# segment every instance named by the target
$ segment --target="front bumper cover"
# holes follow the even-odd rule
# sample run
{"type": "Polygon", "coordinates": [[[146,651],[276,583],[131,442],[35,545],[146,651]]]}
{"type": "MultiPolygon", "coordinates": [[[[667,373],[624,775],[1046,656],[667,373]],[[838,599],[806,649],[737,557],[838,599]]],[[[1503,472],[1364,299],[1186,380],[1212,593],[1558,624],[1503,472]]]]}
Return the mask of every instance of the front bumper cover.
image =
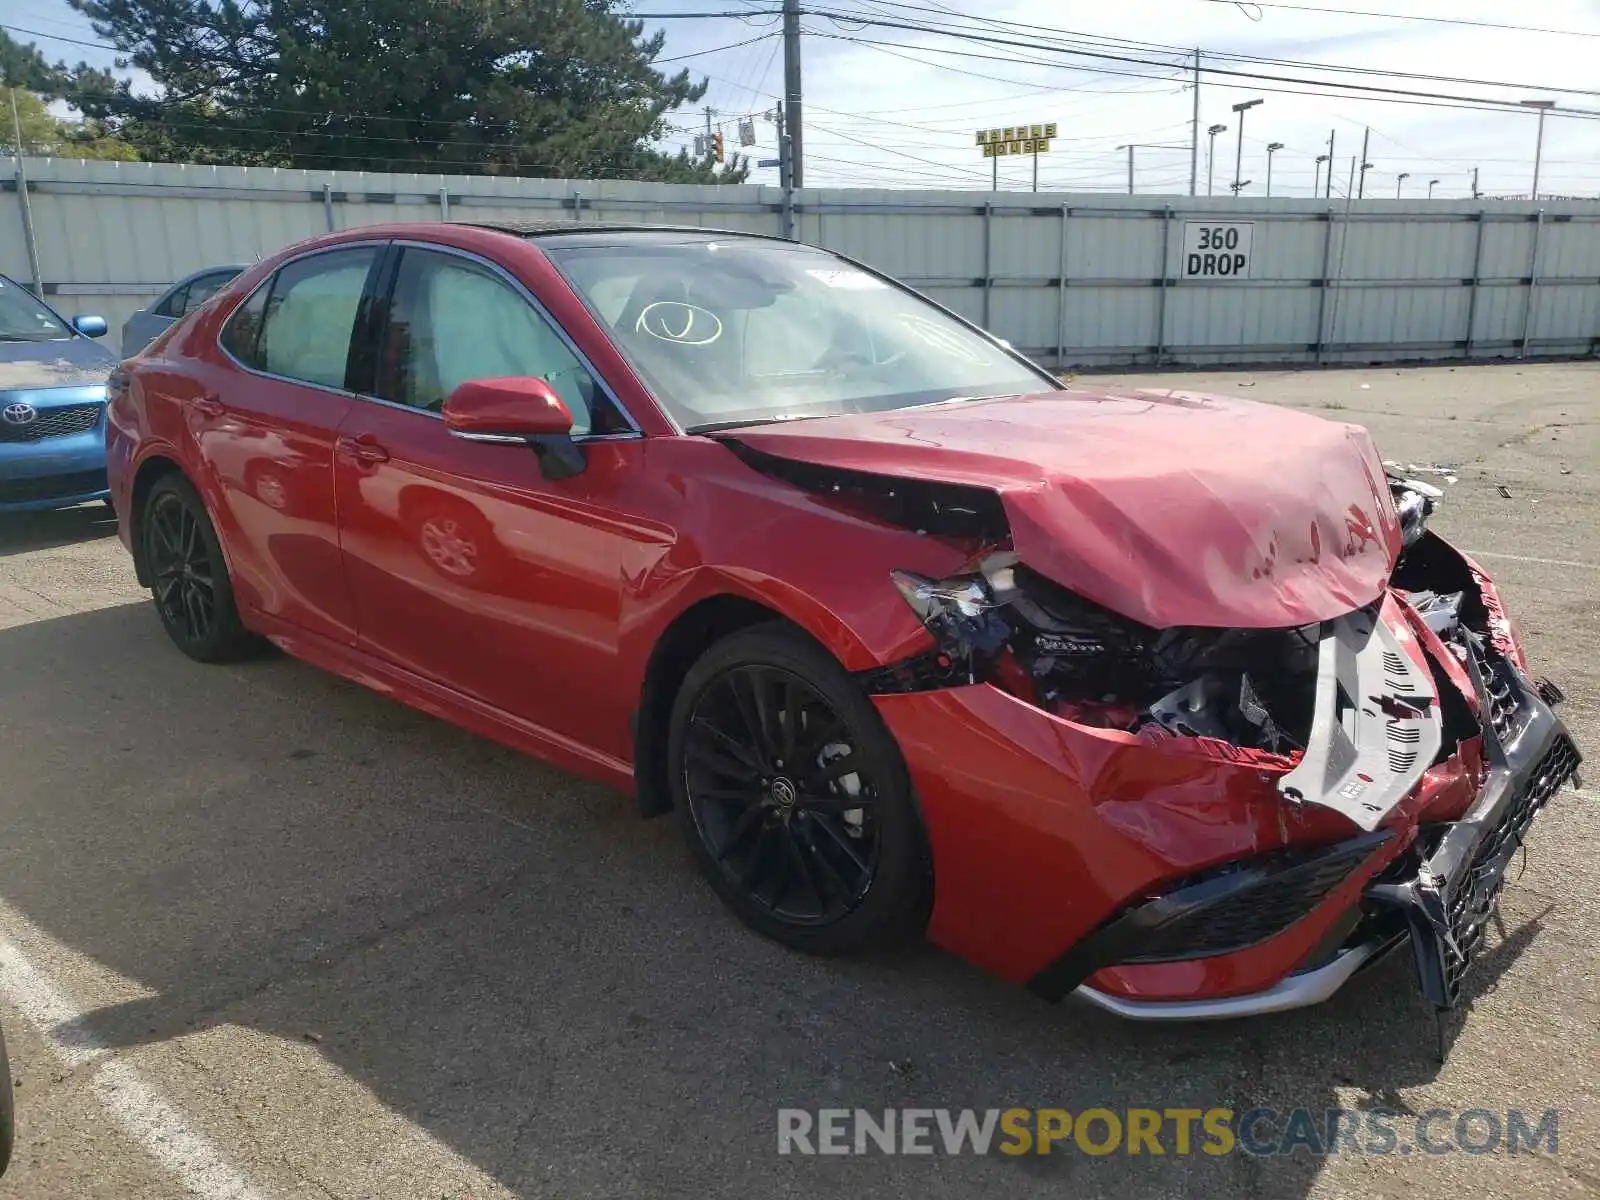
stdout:
{"type": "Polygon", "coordinates": [[[1482,645],[1475,645],[1467,664],[1485,713],[1483,741],[1488,773],[1478,799],[1462,819],[1423,833],[1415,856],[1405,861],[1406,878],[1378,880],[1366,889],[1367,898],[1397,908],[1407,920],[1423,995],[1438,1008],[1452,1008],[1460,998],[1462,979],[1484,941],[1510,861],[1521,846],[1533,819],[1567,780],[1575,777],[1582,759],[1562,721],[1517,668],[1482,645]]]}

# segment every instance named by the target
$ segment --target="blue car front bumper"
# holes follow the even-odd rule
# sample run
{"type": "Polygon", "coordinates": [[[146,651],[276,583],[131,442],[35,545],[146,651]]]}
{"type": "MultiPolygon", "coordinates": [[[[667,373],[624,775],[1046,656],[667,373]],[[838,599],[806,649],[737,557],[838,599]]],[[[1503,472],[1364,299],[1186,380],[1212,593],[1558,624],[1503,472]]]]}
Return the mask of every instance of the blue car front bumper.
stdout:
{"type": "Polygon", "coordinates": [[[108,496],[105,456],[105,388],[103,383],[78,387],[0,393],[0,513],[64,507],[108,496]],[[17,415],[27,416],[24,409],[33,413],[32,419],[16,420],[17,415]]]}

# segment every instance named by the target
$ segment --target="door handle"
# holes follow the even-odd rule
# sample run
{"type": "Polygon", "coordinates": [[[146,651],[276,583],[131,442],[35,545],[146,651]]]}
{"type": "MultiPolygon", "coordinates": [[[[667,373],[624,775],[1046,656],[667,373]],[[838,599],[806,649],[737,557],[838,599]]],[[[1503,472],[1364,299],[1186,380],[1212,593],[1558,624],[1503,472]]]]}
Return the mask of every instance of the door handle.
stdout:
{"type": "Polygon", "coordinates": [[[390,456],[387,450],[370,434],[362,434],[354,437],[341,437],[337,440],[336,447],[340,453],[361,463],[374,464],[388,461],[390,456]]]}
{"type": "Polygon", "coordinates": [[[207,417],[215,418],[224,415],[226,407],[216,395],[206,394],[193,401],[193,407],[195,411],[207,417]]]}

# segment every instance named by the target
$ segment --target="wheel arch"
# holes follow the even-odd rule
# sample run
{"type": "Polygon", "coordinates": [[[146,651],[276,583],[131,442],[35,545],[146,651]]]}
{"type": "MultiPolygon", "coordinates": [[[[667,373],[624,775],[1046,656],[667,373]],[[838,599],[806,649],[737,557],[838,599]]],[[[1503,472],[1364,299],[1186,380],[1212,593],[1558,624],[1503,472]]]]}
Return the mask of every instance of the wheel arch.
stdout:
{"type": "Polygon", "coordinates": [[[661,816],[672,810],[671,792],[666,775],[667,728],[675,698],[690,667],[712,643],[744,628],[777,620],[802,628],[783,613],[745,595],[722,591],[699,599],[674,617],[657,639],[649,655],[634,720],[634,771],[637,800],[643,817],[661,816]]]}
{"type": "Polygon", "coordinates": [[[632,726],[636,791],[643,816],[663,815],[673,807],[665,775],[666,732],[672,704],[688,669],[712,643],[750,625],[778,620],[799,631],[852,673],[903,658],[927,632],[909,614],[903,622],[877,620],[876,603],[829,604],[786,581],[766,574],[702,568],[685,590],[677,593],[680,603],[691,593],[694,598],[666,621],[650,645],[632,726]]]}
{"type": "Polygon", "coordinates": [[[136,470],[130,495],[130,507],[128,516],[132,554],[137,580],[141,587],[151,587],[151,582],[143,538],[141,534],[144,508],[151,490],[160,479],[175,473],[188,479],[180,464],[173,458],[158,452],[146,457],[136,470]]]}

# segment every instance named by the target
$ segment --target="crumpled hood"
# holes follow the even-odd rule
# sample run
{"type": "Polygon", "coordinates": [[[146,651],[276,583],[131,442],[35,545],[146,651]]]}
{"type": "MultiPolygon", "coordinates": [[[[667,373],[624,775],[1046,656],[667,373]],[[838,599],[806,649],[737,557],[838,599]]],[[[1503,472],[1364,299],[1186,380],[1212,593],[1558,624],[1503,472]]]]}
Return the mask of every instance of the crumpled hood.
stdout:
{"type": "Polygon", "coordinates": [[[1381,460],[1366,429],[1264,404],[1178,391],[1091,391],[1076,390],[751,427],[727,435],[758,452],[835,469],[987,488],[1000,494],[1017,552],[1027,565],[1098,604],[1149,626],[1282,627],[1332,619],[1380,597],[1402,544],[1381,460]]]}
{"type": "Polygon", "coordinates": [[[68,339],[41,341],[0,341],[0,392],[41,390],[84,386],[104,382],[118,361],[109,351],[88,338],[75,337],[68,339]]]}

